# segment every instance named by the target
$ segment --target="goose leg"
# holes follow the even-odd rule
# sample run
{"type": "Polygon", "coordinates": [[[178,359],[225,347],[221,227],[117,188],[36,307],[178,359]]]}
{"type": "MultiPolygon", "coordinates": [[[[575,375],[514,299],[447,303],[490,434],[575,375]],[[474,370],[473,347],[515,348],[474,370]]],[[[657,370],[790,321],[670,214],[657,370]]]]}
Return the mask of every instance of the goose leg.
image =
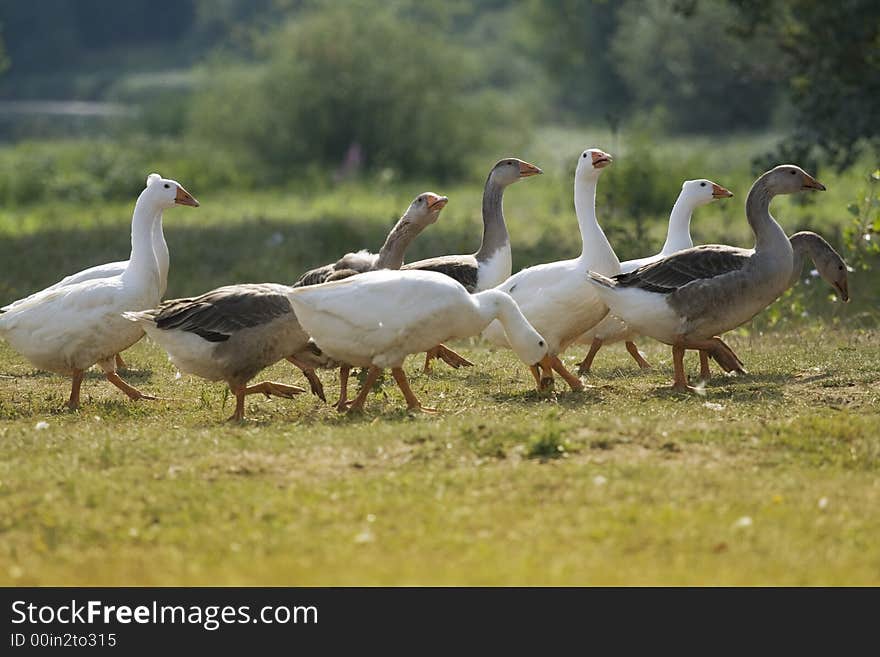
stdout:
{"type": "Polygon", "coordinates": [[[569,385],[573,391],[580,391],[585,387],[578,377],[574,375],[568,370],[557,356],[552,356],[550,361],[553,370],[555,370],[569,385]]]}
{"type": "Polygon", "coordinates": [[[145,394],[124,381],[114,370],[110,372],[105,372],[106,379],[112,384],[118,388],[132,400],[138,400],[142,399],[151,400],[156,400],[160,398],[154,396],[145,394]]]}
{"type": "Polygon", "coordinates": [[[375,366],[371,366],[368,371],[367,377],[359,393],[347,410],[349,413],[356,412],[362,412],[365,401],[368,395],[382,371],[383,370],[375,366]]]}
{"type": "Polygon", "coordinates": [[[432,371],[431,360],[438,358],[442,360],[450,366],[456,369],[462,366],[473,366],[472,362],[466,359],[453,350],[441,344],[431,349],[426,352],[425,364],[423,369],[423,373],[428,374],[432,371]]]}
{"type": "MultiPolygon", "coordinates": [[[[749,373],[746,371],[742,362],[736,354],[721,338],[716,336],[711,339],[711,342],[716,345],[719,353],[724,354],[723,359],[731,368],[724,370],[729,372],[732,371],[741,374],[745,374],[749,373]]],[[[718,360],[718,356],[716,356],[716,360],[718,360]]]]}
{"type": "Polygon", "coordinates": [[[651,369],[651,365],[643,356],[634,342],[630,341],[626,341],[625,344],[627,350],[632,357],[637,363],[641,369],[651,369]]]}
{"type": "Polygon", "coordinates": [[[73,373],[71,392],[69,400],[67,404],[69,410],[75,410],[78,408],[80,401],[80,395],[81,385],[85,374],[84,370],[76,369],[73,373]]]}
{"type": "Polygon", "coordinates": [[[117,369],[129,369],[126,363],[120,354],[116,354],[115,359],[117,369]]]}
{"type": "Polygon", "coordinates": [[[242,385],[241,387],[234,389],[233,392],[236,398],[236,406],[233,415],[228,418],[228,422],[240,422],[244,420],[245,414],[245,405],[246,387],[242,385]]]}
{"type": "Polygon", "coordinates": [[[239,422],[245,419],[245,396],[253,394],[263,394],[268,398],[272,396],[276,396],[291,399],[294,395],[306,392],[305,388],[270,381],[266,381],[250,386],[240,386],[233,390],[236,397],[236,406],[235,411],[232,416],[228,419],[231,422],[239,422]]]}
{"type": "Polygon", "coordinates": [[[554,384],[552,357],[547,355],[537,364],[530,366],[530,370],[536,381],[538,391],[543,392],[553,388],[554,384]]]}
{"type": "Polygon", "coordinates": [[[350,366],[341,366],[339,375],[340,385],[340,397],[335,407],[338,412],[344,412],[348,406],[348,381],[351,368],[350,366]]]}
{"type": "Polygon", "coordinates": [[[462,366],[468,367],[473,366],[473,363],[456,352],[442,344],[435,346],[436,356],[442,360],[448,365],[456,369],[462,366]]]}
{"type": "Polygon", "coordinates": [[[709,354],[705,349],[699,350],[700,362],[700,379],[704,381],[708,381],[711,377],[711,371],[709,365],[709,354]]]}
{"type": "Polygon", "coordinates": [[[306,392],[305,389],[299,386],[293,386],[270,381],[266,381],[244,388],[244,394],[247,395],[261,393],[267,397],[276,396],[290,399],[297,394],[306,392]]]}
{"type": "Polygon", "coordinates": [[[430,414],[438,413],[437,409],[423,407],[412,390],[404,371],[401,367],[392,368],[392,374],[398,386],[401,390],[407,402],[408,411],[419,411],[430,414]]]}
{"type": "Polygon", "coordinates": [[[299,368],[309,383],[310,387],[311,393],[326,403],[326,399],[322,383],[316,373],[315,369],[308,364],[298,359],[294,356],[288,356],[286,359],[298,368],[299,368]]]}
{"type": "Polygon", "coordinates": [[[721,368],[726,372],[746,373],[742,363],[736,354],[719,337],[715,337],[705,340],[693,340],[686,343],[686,348],[703,350],[716,361],[721,368]]]}
{"type": "Polygon", "coordinates": [[[695,392],[695,388],[688,385],[683,363],[685,351],[685,346],[681,344],[677,344],[672,346],[674,370],[674,379],[672,389],[684,392],[695,392]]]}
{"type": "Polygon", "coordinates": [[[578,374],[583,375],[590,373],[593,361],[596,355],[603,345],[603,342],[601,338],[595,337],[592,342],[589,350],[585,358],[578,364],[578,374]]]}

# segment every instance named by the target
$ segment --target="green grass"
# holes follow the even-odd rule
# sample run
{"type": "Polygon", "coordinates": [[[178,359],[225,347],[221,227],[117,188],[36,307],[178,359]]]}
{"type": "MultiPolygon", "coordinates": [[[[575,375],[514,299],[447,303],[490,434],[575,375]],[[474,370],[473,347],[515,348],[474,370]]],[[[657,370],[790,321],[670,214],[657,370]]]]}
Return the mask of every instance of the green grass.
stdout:
{"type": "MultiPolygon", "coordinates": [[[[296,584],[880,584],[880,351],[877,332],[817,331],[731,340],[753,374],[710,382],[703,396],[684,396],[665,390],[671,374],[668,349],[645,341],[643,346],[656,370],[642,374],[619,346],[601,351],[585,392],[538,396],[529,372],[509,354],[460,344],[477,367],[452,372],[440,364],[430,378],[419,374],[415,357],[408,367],[418,396],[444,411],[438,416],[409,416],[389,378],[360,417],[341,416],[309,395],[290,400],[248,398],[249,421],[237,427],[224,423],[233,406],[222,386],[175,374],[157,346],[143,341],[129,352],[131,382],[170,401],[131,403],[95,375],[85,381],[83,407],[75,414],[60,411],[68,390],[66,380],[37,372],[2,345],[0,389],[0,584],[296,584]]],[[[264,378],[302,382],[288,365],[276,365],[264,378]]],[[[332,375],[324,374],[330,396],[335,393],[332,375]]]]}

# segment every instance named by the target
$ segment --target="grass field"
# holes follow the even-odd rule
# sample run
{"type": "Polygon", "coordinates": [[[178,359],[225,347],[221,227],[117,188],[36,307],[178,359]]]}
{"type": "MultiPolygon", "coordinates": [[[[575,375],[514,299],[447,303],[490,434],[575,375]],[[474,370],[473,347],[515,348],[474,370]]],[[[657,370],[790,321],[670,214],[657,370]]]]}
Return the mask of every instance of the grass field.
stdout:
{"type": "MultiPolygon", "coordinates": [[[[703,397],[667,392],[671,367],[668,349],[645,341],[644,348],[656,371],[641,373],[619,345],[601,352],[585,392],[538,396],[528,371],[508,354],[462,345],[477,367],[453,372],[439,365],[431,377],[417,375],[417,358],[409,362],[416,393],[444,411],[437,417],[407,415],[399,392],[388,383],[368,400],[366,415],[348,418],[304,394],[293,400],[249,399],[247,424],[233,427],[223,422],[233,407],[222,386],[174,376],[174,369],[156,346],[144,341],[129,352],[130,381],[171,401],[130,403],[96,376],[86,380],[83,406],[76,415],[59,411],[68,390],[61,378],[38,373],[2,346],[0,390],[0,584],[322,584],[880,584],[880,350],[877,332],[815,330],[731,340],[753,374],[710,382],[703,397]]],[[[278,364],[266,376],[285,381],[301,381],[292,368],[278,364]]]]}
{"type": "MultiPolygon", "coordinates": [[[[458,345],[478,366],[453,372],[440,363],[431,377],[419,375],[417,358],[408,363],[414,387],[425,403],[443,409],[439,417],[409,416],[390,378],[368,402],[366,415],[347,418],[305,394],[294,400],[248,399],[248,423],[228,426],[233,403],[223,386],[176,375],[164,352],[145,339],[128,352],[127,380],[167,401],[131,403],[94,373],[87,378],[79,413],[61,412],[69,382],[35,370],[0,340],[0,584],[309,584],[880,584],[880,332],[876,329],[880,291],[876,271],[855,271],[850,282],[853,304],[832,303],[830,289],[815,284],[777,303],[752,325],[728,336],[752,374],[710,382],[702,396],[676,395],[665,388],[672,374],[669,349],[644,339],[641,345],[656,369],[641,373],[619,345],[601,351],[585,392],[539,395],[526,368],[507,353],[490,351],[477,341],[458,345]]],[[[386,231],[415,194],[429,188],[451,197],[439,221],[414,243],[409,259],[477,249],[482,171],[459,185],[373,180],[315,189],[198,188],[157,160],[147,168],[181,180],[203,205],[166,212],[165,225],[172,258],[168,297],[188,295],[240,280],[290,282],[305,270],[358,247],[379,247],[386,231]]],[[[751,177],[748,160],[767,145],[762,135],[706,143],[669,140],[649,149],[659,164],[643,173],[628,166],[637,149],[590,131],[549,130],[520,156],[544,167],[546,175],[516,184],[506,193],[505,208],[514,247],[514,268],[575,255],[581,247],[571,201],[571,148],[608,143],[616,162],[602,177],[610,190],[597,212],[622,258],[658,251],[668,209],[635,208],[647,230],[638,240],[624,201],[649,183],[670,206],[684,177],[710,177],[734,190],[738,198],[698,211],[693,220],[694,240],[749,245],[742,207],[751,177]]],[[[0,208],[0,303],[8,302],[86,266],[126,257],[132,201],[100,201],[43,200],[0,208]]],[[[775,201],[772,210],[789,232],[812,226],[840,248],[847,204],[860,195],[860,172],[821,175],[829,190],[805,204],[789,198],[775,201]]],[[[280,363],[263,376],[303,384],[294,368],[280,363]]],[[[335,376],[324,373],[329,399],[335,394],[335,376]]],[[[571,349],[567,361],[582,357],[584,349],[571,349]]]]}

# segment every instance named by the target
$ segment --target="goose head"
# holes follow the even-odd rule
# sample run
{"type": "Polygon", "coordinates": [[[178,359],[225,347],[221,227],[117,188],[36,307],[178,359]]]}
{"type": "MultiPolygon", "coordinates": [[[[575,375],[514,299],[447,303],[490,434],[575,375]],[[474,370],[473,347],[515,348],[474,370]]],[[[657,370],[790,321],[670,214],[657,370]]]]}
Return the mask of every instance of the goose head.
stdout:
{"type": "Polygon", "coordinates": [[[425,226],[434,223],[437,219],[440,212],[448,202],[448,198],[431,192],[426,192],[417,196],[411,203],[402,217],[404,222],[425,226]]]}
{"type": "Polygon", "coordinates": [[[598,177],[602,169],[612,164],[613,160],[611,155],[599,149],[588,149],[583,151],[579,158],[575,174],[576,178],[587,177],[598,177]]]}
{"type": "Polygon", "coordinates": [[[790,194],[802,191],[810,190],[825,191],[825,186],[798,166],[791,164],[786,164],[778,166],[766,173],[762,177],[768,190],[774,195],[783,194],[790,194]]]}
{"type": "Polygon", "coordinates": [[[541,169],[532,164],[513,157],[500,160],[495,164],[490,173],[490,178],[496,183],[502,186],[507,186],[524,178],[544,173],[541,169]]]}
{"type": "Polygon", "coordinates": [[[162,178],[158,173],[151,173],[148,177],[146,183],[146,188],[142,194],[147,200],[151,201],[161,208],[166,209],[170,208],[176,205],[185,205],[195,207],[199,207],[199,202],[176,181],[162,178]]]}
{"type": "Polygon", "coordinates": [[[820,276],[834,288],[840,299],[844,302],[848,302],[850,298],[848,290],[848,268],[845,261],[834,251],[829,249],[813,255],[814,264],[820,276]]]}
{"type": "Polygon", "coordinates": [[[733,193],[718,184],[706,179],[696,179],[683,182],[681,196],[695,206],[701,206],[709,203],[714,200],[733,197],[733,193]]]}

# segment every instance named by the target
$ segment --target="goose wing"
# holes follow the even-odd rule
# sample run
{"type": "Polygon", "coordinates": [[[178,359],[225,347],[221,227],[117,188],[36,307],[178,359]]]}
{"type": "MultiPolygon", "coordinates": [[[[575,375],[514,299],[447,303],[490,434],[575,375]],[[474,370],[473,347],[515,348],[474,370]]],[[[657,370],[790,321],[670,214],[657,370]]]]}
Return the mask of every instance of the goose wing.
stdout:
{"type": "Polygon", "coordinates": [[[455,280],[464,286],[469,293],[473,293],[476,289],[478,281],[478,263],[475,257],[471,255],[451,255],[432,258],[406,264],[400,269],[405,270],[431,271],[443,274],[455,280]]]}
{"type": "Polygon", "coordinates": [[[752,251],[721,245],[705,245],[681,251],[661,260],[641,267],[629,273],[620,274],[614,277],[619,287],[632,287],[663,294],[669,294],[693,282],[706,280],[741,270],[751,257],[752,251]]]}
{"type": "Polygon", "coordinates": [[[292,314],[292,308],[284,292],[285,286],[266,284],[244,284],[219,288],[198,297],[165,301],[153,315],[157,328],[164,330],[175,329],[195,333],[207,341],[214,342],[227,341],[236,331],[260,325],[287,314],[292,314]]]}

